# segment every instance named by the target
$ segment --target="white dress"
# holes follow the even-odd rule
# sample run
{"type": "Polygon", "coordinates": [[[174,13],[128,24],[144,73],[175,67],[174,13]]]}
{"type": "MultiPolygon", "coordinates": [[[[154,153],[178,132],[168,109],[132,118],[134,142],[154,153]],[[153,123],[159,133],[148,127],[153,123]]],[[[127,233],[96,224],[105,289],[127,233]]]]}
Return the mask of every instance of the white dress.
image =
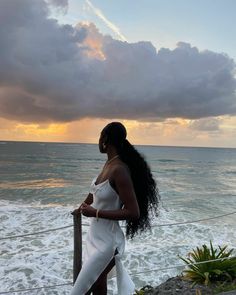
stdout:
{"type": "MultiPolygon", "coordinates": [[[[83,265],[72,290],[71,295],[84,295],[91,287],[95,282],[114,256],[116,249],[118,253],[115,256],[115,265],[118,295],[130,295],[134,293],[135,287],[133,282],[122,264],[121,258],[124,252],[125,244],[125,236],[117,220],[112,220],[100,218],[98,219],[91,217],[90,227],[86,237],[86,243],[84,251],[84,258],[83,265]]],[[[90,191],[93,195],[93,202],[92,206],[96,209],[103,210],[113,210],[120,209],[122,205],[120,198],[116,191],[112,188],[108,179],[103,182],[96,185],[96,178],[94,178],[92,182],[90,191]]]]}

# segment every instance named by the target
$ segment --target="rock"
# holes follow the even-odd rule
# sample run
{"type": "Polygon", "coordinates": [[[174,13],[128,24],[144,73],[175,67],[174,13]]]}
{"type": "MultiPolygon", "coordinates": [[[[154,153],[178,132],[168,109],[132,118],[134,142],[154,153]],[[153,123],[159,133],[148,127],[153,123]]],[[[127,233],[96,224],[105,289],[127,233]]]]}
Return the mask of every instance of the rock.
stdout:
{"type": "Polygon", "coordinates": [[[193,287],[191,287],[192,283],[183,279],[180,275],[176,277],[172,278],[169,279],[165,282],[156,287],[151,290],[145,291],[144,295],[199,295],[212,295],[213,293],[212,289],[209,287],[202,285],[197,284],[193,287]],[[197,291],[201,291],[201,293],[199,292],[197,291]]]}
{"type": "MultiPolygon", "coordinates": [[[[154,288],[151,286],[147,285],[141,289],[144,293],[141,294],[148,295],[212,295],[217,293],[212,292],[218,285],[219,284],[214,284],[210,286],[206,286],[201,284],[196,284],[193,288],[192,286],[192,282],[183,279],[183,276],[177,276],[167,280],[167,281],[154,288]]],[[[236,290],[231,290],[233,291],[222,292],[216,294],[219,295],[236,295],[236,290]]],[[[232,281],[234,282],[229,283],[229,285],[236,286],[236,280],[232,281]]]]}

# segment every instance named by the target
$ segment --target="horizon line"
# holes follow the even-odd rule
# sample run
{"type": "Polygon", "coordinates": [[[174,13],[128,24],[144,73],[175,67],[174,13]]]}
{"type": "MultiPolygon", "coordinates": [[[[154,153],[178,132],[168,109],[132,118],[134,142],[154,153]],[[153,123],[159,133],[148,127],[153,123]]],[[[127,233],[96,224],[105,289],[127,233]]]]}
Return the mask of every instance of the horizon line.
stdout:
{"type": "MultiPolygon", "coordinates": [[[[201,148],[224,149],[236,149],[236,147],[217,146],[196,146],[178,145],[166,145],[148,144],[135,144],[131,143],[132,145],[137,146],[144,146],[161,147],[186,148],[201,148]]],[[[73,142],[49,141],[40,141],[22,140],[0,140],[0,142],[13,142],[32,143],[40,143],[59,144],[85,144],[94,145],[98,145],[98,143],[79,142],[73,142]]]]}

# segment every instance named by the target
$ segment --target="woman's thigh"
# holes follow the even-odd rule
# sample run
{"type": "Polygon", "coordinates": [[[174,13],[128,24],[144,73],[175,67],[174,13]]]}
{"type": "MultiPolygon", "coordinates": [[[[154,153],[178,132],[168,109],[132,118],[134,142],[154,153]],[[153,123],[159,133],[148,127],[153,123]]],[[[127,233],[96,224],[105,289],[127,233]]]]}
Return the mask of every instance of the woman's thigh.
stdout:
{"type": "Polygon", "coordinates": [[[111,261],[109,263],[105,269],[100,275],[97,280],[93,285],[89,291],[85,294],[87,295],[91,294],[92,291],[94,295],[98,294],[101,295],[106,295],[107,289],[107,275],[115,265],[115,257],[113,257],[111,261]]]}

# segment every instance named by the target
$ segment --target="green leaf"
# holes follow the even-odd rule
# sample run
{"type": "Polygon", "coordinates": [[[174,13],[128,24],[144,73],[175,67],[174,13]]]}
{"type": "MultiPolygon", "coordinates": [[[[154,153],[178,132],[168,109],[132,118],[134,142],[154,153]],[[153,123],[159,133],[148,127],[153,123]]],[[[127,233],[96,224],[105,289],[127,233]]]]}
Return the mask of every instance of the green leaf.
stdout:
{"type": "Polygon", "coordinates": [[[228,250],[226,245],[221,247],[221,246],[214,248],[212,241],[210,241],[210,246],[205,245],[205,244],[200,247],[197,247],[188,254],[188,259],[180,256],[178,257],[187,264],[187,269],[183,271],[184,278],[191,280],[196,283],[203,283],[207,285],[212,282],[218,281],[231,280],[236,278],[236,258],[229,258],[233,251],[233,249],[228,250]],[[219,258],[226,258],[224,261],[212,261],[219,258]],[[188,265],[191,264],[200,263],[198,262],[204,262],[196,265],[188,265]]]}

